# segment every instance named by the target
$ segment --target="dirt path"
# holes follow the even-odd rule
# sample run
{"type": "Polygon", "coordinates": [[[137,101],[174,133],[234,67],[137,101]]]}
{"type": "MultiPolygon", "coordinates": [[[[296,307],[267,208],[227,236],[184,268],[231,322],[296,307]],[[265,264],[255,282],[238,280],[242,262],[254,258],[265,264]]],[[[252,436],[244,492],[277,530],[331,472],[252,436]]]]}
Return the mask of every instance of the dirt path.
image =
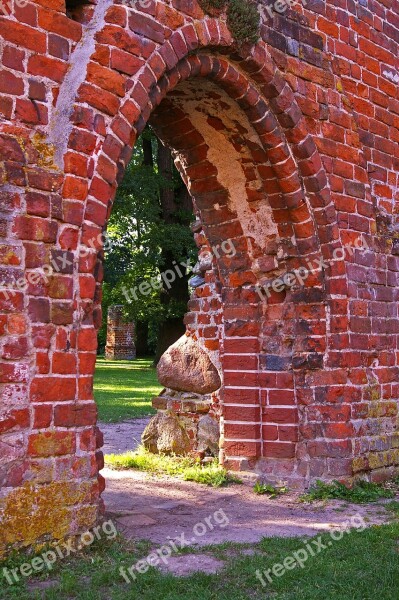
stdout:
{"type": "Polygon", "coordinates": [[[103,450],[104,454],[112,454],[110,453],[120,454],[130,450],[134,450],[140,443],[141,435],[149,421],[150,417],[142,418],[128,420],[118,423],[99,423],[99,426],[104,435],[104,445],[103,450]]]}
{"type": "MultiPolygon", "coordinates": [[[[226,488],[214,488],[169,477],[157,477],[136,471],[118,471],[105,468],[102,472],[107,484],[103,497],[106,505],[106,516],[114,522],[120,532],[128,539],[148,540],[157,545],[168,544],[169,539],[183,540],[187,545],[198,546],[196,554],[170,557],[164,568],[181,577],[194,571],[214,572],[220,568],[219,561],[198,549],[204,546],[231,542],[252,544],[271,536],[291,537],[305,535],[314,536],[319,533],[341,528],[352,519],[352,526],[359,524],[359,516],[369,525],[386,523],[390,516],[384,507],[384,502],[367,505],[355,505],[337,501],[326,503],[302,504],[297,493],[291,492],[275,499],[257,495],[253,491],[254,476],[245,476],[243,485],[234,484],[226,488]]],[[[119,453],[136,448],[149,418],[141,418],[114,424],[100,424],[105,439],[104,454],[119,453]]]]}
{"type": "Polygon", "coordinates": [[[298,502],[298,493],[289,493],[274,500],[254,494],[250,483],[242,485],[235,484],[225,488],[213,488],[168,477],[159,478],[135,471],[116,471],[105,468],[102,472],[108,483],[104,495],[108,517],[113,519],[122,533],[130,539],[146,539],[158,544],[166,543],[168,536],[174,538],[184,533],[189,541],[200,546],[227,542],[254,543],[266,536],[287,536],[312,535],[339,527],[356,515],[361,515],[368,524],[381,524],[388,521],[388,512],[384,509],[383,502],[369,505],[355,505],[331,500],[325,507],[322,503],[306,504],[298,502]],[[200,522],[206,524],[206,533],[195,536],[195,526],[200,522]],[[213,515],[221,509],[219,520],[223,521],[223,527],[217,524],[213,515]],[[213,528],[208,524],[212,520],[213,528]],[[222,518],[223,512],[227,518],[222,518]]]}

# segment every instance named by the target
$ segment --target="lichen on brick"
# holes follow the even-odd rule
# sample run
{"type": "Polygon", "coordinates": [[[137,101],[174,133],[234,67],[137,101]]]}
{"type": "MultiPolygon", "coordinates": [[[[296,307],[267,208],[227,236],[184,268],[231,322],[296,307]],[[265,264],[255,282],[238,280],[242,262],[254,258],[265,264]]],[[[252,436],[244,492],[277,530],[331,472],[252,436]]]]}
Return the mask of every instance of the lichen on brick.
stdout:
{"type": "Polygon", "coordinates": [[[46,142],[46,136],[38,132],[35,132],[31,139],[33,147],[38,151],[38,160],[37,162],[38,166],[50,168],[55,170],[59,170],[59,167],[55,164],[54,160],[55,154],[55,149],[53,145],[46,142]]]}
{"type": "Polygon", "coordinates": [[[93,490],[93,482],[87,481],[81,483],[72,481],[68,482],[62,481],[40,486],[28,482],[16,489],[0,500],[0,557],[5,554],[8,547],[28,547],[42,541],[62,540],[78,532],[73,530],[72,524],[76,522],[80,528],[89,528],[95,524],[97,513],[96,506],[78,506],[89,503],[93,490]]]}

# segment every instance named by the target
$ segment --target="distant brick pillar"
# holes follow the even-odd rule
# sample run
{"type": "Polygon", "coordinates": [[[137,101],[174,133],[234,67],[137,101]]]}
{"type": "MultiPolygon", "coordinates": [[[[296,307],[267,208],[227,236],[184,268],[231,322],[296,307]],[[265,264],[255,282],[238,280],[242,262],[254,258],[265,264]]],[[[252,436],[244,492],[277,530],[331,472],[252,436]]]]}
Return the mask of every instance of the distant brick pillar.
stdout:
{"type": "Polygon", "coordinates": [[[123,305],[114,305],[109,307],[107,321],[107,340],[105,350],[105,358],[111,360],[132,360],[136,358],[136,350],[134,340],[135,326],[133,322],[125,322],[123,318],[123,305]]]}

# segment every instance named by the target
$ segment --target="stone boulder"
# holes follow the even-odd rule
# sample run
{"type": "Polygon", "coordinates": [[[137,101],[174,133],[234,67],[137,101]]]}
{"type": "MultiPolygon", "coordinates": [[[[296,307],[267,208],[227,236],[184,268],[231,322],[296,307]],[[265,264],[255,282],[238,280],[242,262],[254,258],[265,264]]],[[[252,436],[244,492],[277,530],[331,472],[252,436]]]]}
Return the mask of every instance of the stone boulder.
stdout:
{"type": "Polygon", "coordinates": [[[142,442],[145,448],[153,453],[158,453],[184,455],[190,451],[191,446],[189,437],[183,425],[180,421],[176,414],[171,411],[163,413],[159,413],[152,418],[142,434],[142,442]]]}
{"type": "Polygon", "coordinates": [[[159,435],[158,431],[158,427],[163,417],[163,413],[158,412],[149,422],[142,434],[141,440],[145,448],[149,451],[153,453],[158,453],[157,442],[159,435]]]}
{"type": "Polygon", "coordinates": [[[210,452],[213,456],[218,457],[219,451],[220,430],[218,421],[209,415],[202,416],[198,423],[197,444],[198,442],[197,450],[200,452],[210,452]]]}
{"type": "Polygon", "coordinates": [[[157,367],[157,373],[159,382],[165,387],[179,391],[192,392],[200,394],[208,394],[218,389],[221,385],[221,381],[217,370],[211,361],[207,353],[189,336],[184,335],[172,345],[168,349],[161,357],[157,367]]]}

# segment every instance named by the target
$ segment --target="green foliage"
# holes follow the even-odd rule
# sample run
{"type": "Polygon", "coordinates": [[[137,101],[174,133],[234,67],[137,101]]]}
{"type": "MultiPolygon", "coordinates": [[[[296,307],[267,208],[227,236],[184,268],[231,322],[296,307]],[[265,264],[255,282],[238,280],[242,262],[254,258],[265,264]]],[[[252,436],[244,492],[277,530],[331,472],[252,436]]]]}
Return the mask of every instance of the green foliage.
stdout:
{"type": "Polygon", "coordinates": [[[301,501],[310,502],[317,500],[337,499],[359,504],[373,502],[375,502],[382,498],[392,498],[396,495],[392,490],[379,484],[366,481],[358,481],[350,488],[343,484],[337,481],[330,483],[326,483],[318,480],[315,485],[310,488],[309,492],[301,497],[301,501]]]}
{"type": "Polygon", "coordinates": [[[270,484],[263,483],[259,481],[257,481],[254,486],[253,489],[254,492],[259,495],[263,495],[267,494],[271,498],[275,498],[283,494],[287,493],[288,489],[287,487],[276,487],[270,484]]]}
{"type": "Polygon", "coordinates": [[[227,4],[227,25],[235,41],[240,45],[247,43],[253,45],[259,40],[260,16],[255,0],[199,0],[199,3],[204,12],[212,16],[219,16],[224,10],[227,4]]]}
{"type": "Polygon", "coordinates": [[[199,3],[204,12],[212,16],[218,16],[224,9],[228,0],[199,0],[199,3]]]}
{"type": "Polygon", "coordinates": [[[136,359],[132,361],[109,361],[98,357],[96,365],[94,384],[94,393],[100,421],[107,422],[119,422],[131,418],[141,417],[155,413],[151,403],[152,397],[158,394],[161,389],[157,380],[156,370],[152,366],[152,359],[136,359]]]}
{"type": "Polygon", "coordinates": [[[164,474],[178,477],[184,480],[197,482],[215,487],[220,487],[229,483],[238,483],[241,481],[229,474],[226,469],[220,466],[215,458],[213,462],[202,465],[199,460],[188,456],[170,456],[162,454],[154,454],[147,451],[144,447],[140,446],[136,451],[117,455],[113,454],[105,456],[105,462],[107,466],[117,469],[136,469],[158,475],[164,474]]]}
{"type": "Polygon", "coordinates": [[[164,269],[165,253],[178,263],[190,261],[194,265],[197,258],[197,251],[189,225],[194,216],[179,204],[179,193],[184,187],[178,172],[174,168],[172,180],[166,179],[159,174],[156,164],[157,138],[147,129],[136,145],[132,158],[126,170],[123,180],[118,189],[107,229],[110,247],[105,256],[103,295],[103,327],[99,337],[101,347],[105,346],[106,318],[108,307],[113,304],[123,304],[125,318],[129,320],[151,321],[155,326],[155,338],[157,325],[171,318],[182,318],[187,308],[186,302],[171,299],[169,303],[162,303],[160,298],[162,285],[160,275],[164,269]],[[177,209],[168,223],[163,217],[160,199],[161,190],[174,189],[177,209]],[[144,165],[143,137],[151,140],[154,158],[154,166],[144,165]],[[145,294],[138,290],[140,284],[157,281],[158,284],[149,286],[145,294]]]}
{"type": "Polygon", "coordinates": [[[252,45],[256,43],[259,39],[260,17],[256,3],[251,0],[229,0],[227,10],[227,25],[231,32],[234,39],[241,45],[248,43],[252,45]]]}

